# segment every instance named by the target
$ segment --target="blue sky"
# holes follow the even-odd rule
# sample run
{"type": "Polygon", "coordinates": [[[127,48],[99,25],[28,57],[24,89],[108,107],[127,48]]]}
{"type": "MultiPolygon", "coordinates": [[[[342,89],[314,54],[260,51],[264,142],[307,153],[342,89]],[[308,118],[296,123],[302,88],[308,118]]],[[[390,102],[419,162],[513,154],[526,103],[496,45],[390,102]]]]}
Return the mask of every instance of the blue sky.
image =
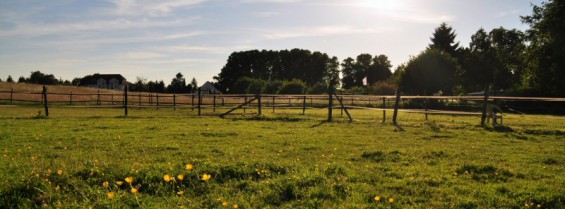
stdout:
{"type": "Polygon", "coordinates": [[[189,80],[194,76],[201,84],[218,74],[231,52],[255,49],[276,50],[298,48],[324,52],[341,60],[364,53],[387,55],[394,66],[404,63],[427,47],[434,29],[442,22],[446,22],[456,30],[458,40],[462,46],[468,46],[471,35],[481,27],[488,31],[498,27],[527,29],[527,25],[522,24],[519,17],[531,14],[531,4],[541,5],[542,0],[338,0],[85,0],[0,0],[0,79],[5,80],[9,74],[15,79],[37,70],[66,79],[97,73],[119,73],[134,82],[137,76],[169,83],[176,73],[181,72],[189,80]]]}

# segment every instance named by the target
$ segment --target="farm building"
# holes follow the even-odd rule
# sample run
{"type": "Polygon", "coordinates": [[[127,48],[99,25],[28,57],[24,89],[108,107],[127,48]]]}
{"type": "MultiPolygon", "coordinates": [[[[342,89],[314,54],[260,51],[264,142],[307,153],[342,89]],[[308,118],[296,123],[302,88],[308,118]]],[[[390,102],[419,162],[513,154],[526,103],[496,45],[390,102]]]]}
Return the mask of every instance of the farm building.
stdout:
{"type": "Polygon", "coordinates": [[[200,87],[203,94],[221,94],[221,92],[214,87],[212,83],[207,81],[200,87]]]}
{"type": "Polygon", "coordinates": [[[94,74],[93,76],[86,81],[86,86],[96,88],[105,89],[124,90],[124,85],[128,83],[127,82],[125,78],[120,74],[94,74]]]}

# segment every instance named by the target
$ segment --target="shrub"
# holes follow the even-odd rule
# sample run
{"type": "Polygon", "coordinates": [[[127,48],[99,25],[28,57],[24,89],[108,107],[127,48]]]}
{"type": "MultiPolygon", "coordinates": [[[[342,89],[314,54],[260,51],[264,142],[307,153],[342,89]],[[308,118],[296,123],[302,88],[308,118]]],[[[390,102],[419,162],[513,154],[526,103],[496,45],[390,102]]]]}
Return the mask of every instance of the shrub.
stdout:
{"type": "Polygon", "coordinates": [[[282,86],[284,82],[282,81],[276,80],[274,81],[268,82],[263,89],[263,93],[268,94],[276,94],[282,86]]]}
{"type": "Polygon", "coordinates": [[[386,81],[380,81],[370,86],[368,90],[370,94],[381,95],[392,95],[396,94],[396,90],[397,88],[396,84],[391,83],[386,81]]]}
{"type": "Polygon", "coordinates": [[[284,82],[284,83],[281,87],[278,92],[280,94],[303,94],[305,89],[306,89],[306,85],[303,81],[296,79],[294,79],[291,81],[284,82]]]}
{"type": "Polygon", "coordinates": [[[328,89],[328,85],[327,84],[322,82],[319,82],[308,88],[307,92],[310,94],[322,94],[327,93],[328,89]]]}

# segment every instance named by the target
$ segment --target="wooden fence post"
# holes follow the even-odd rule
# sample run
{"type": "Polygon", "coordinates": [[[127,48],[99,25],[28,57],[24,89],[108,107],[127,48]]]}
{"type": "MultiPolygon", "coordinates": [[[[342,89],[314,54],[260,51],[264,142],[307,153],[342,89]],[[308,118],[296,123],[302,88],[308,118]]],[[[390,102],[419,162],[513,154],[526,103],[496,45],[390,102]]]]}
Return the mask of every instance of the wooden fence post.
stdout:
{"type": "Polygon", "coordinates": [[[333,85],[330,85],[330,87],[328,91],[328,98],[329,96],[328,105],[328,117],[327,121],[330,122],[332,122],[333,118],[332,119],[333,113],[333,91],[334,93],[333,85]]]}
{"type": "Polygon", "coordinates": [[[98,90],[97,97],[97,105],[100,105],[101,104],[100,97],[100,90],[98,90]]]}
{"type": "Polygon", "coordinates": [[[484,94],[482,110],[481,121],[481,126],[484,126],[485,124],[485,122],[488,116],[487,115],[487,109],[489,93],[488,90],[489,92],[490,87],[485,87],[484,90],[484,94]]]}
{"type": "MultiPolygon", "coordinates": [[[[343,116],[343,108],[340,108],[340,116],[343,116]]],[[[343,101],[343,96],[340,96],[338,99],[342,101],[343,101]]],[[[351,101],[353,101],[352,99],[351,101]]]]}
{"type": "Polygon", "coordinates": [[[262,107],[261,98],[261,94],[257,94],[256,96],[258,100],[258,114],[260,117],[262,113],[262,109],[261,105],[262,107]]]}
{"type": "Polygon", "coordinates": [[[303,109],[302,115],[305,115],[306,107],[306,98],[307,100],[306,96],[303,96],[303,106],[302,111],[303,109]]]}
{"type": "Polygon", "coordinates": [[[273,95],[272,98],[272,113],[275,113],[275,110],[276,106],[275,108],[276,102],[276,96],[273,95]]]}
{"type": "Polygon", "coordinates": [[[128,91],[127,86],[124,86],[124,106],[125,116],[128,116],[128,91]]]}
{"type": "Polygon", "coordinates": [[[216,95],[214,95],[213,98],[213,112],[216,112],[216,95]]]}
{"type": "Polygon", "coordinates": [[[393,117],[393,125],[397,125],[398,105],[399,107],[400,97],[400,88],[397,89],[397,90],[395,102],[393,117]]]}
{"type": "Polygon", "coordinates": [[[173,94],[173,106],[175,112],[176,110],[176,96],[177,95],[173,94]]]}
{"type": "Polygon", "coordinates": [[[43,86],[43,94],[44,102],[44,106],[46,117],[49,117],[48,104],[47,94],[47,90],[46,86],[43,86]]]}
{"type": "Polygon", "coordinates": [[[114,95],[112,92],[111,97],[111,104],[114,105],[114,96],[112,95],[114,95]]]}
{"type": "Polygon", "coordinates": [[[10,95],[10,104],[12,104],[13,100],[13,91],[14,93],[13,88],[11,88],[10,95]]]}
{"type": "Polygon", "coordinates": [[[201,116],[201,101],[202,103],[201,94],[201,89],[199,86],[198,91],[198,116],[201,116]]]}
{"type": "Polygon", "coordinates": [[[157,91],[156,96],[156,100],[157,110],[159,110],[159,94],[157,91]]]}
{"type": "MultiPolygon", "coordinates": [[[[244,98],[244,103],[247,103],[248,100],[246,95],[244,98]]],[[[244,115],[246,113],[246,109],[244,106],[243,109],[244,115]]],[[[249,106],[249,105],[250,104],[246,105],[249,106]]]]}
{"type": "Polygon", "coordinates": [[[192,106],[191,110],[194,111],[194,100],[195,96],[193,92],[191,95],[192,100],[191,98],[191,106],[192,106]]]}
{"type": "Polygon", "coordinates": [[[383,104],[383,116],[382,123],[384,124],[386,121],[386,98],[384,97],[382,98],[383,104]]]}
{"type": "Polygon", "coordinates": [[[222,107],[225,106],[224,96],[223,98],[222,96],[222,107]]]}
{"type": "Polygon", "coordinates": [[[138,94],[138,104],[141,108],[141,91],[139,91],[138,94]]]}
{"type": "Polygon", "coordinates": [[[428,121],[428,99],[426,99],[424,100],[425,112],[425,120],[428,121]]]}
{"type": "Polygon", "coordinates": [[[73,92],[71,90],[70,94],[69,105],[72,105],[73,92]]]}

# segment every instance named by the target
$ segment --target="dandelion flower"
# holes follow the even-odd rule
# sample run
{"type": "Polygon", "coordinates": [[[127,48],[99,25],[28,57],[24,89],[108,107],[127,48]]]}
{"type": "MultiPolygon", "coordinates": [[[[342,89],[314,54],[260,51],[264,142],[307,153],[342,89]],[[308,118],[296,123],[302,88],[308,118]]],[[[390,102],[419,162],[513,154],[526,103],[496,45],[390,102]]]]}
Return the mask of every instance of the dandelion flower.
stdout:
{"type": "Polygon", "coordinates": [[[117,181],[116,183],[121,186],[123,183],[123,181],[117,181]]]}
{"type": "Polygon", "coordinates": [[[393,199],[392,197],[388,199],[390,201],[388,202],[392,202],[390,203],[394,202],[394,197],[393,199]]]}
{"type": "Polygon", "coordinates": [[[227,201],[225,201],[221,204],[224,206],[228,206],[229,205],[227,201]]]}
{"type": "Polygon", "coordinates": [[[60,188],[60,186],[56,186],[55,190],[56,189],[57,192],[60,188]]]}
{"type": "Polygon", "coordinates": [[[184,178],[184,175],[183,174],[179,174],[177,177],[177,180],[178,178],[181,182],[184,178]]]}
{"type": "Polygon", "coordinates": [[[183,191],[181,191],[177,192],[177,194],[181,196],[185,193],[183,191]]]}
{"type": "Polygon", "coordinates": [[[135,194],[136,193],[138,192],[138,189],[136,188],[131,188],[131,192],[135,194]]]}
{"type": "Polygon", "coordinates": [[[375,196],[374,199],[376,201],[380,201],[381,199],[381,197],[379,196],[375,196]]]}
{"type": "Polygon", "coordinates": [[[170,182],[172,180],[170,176],[168,175],[164,175],[164,177],[163,177],[166,182],[170,182]]]}
{"type": "Polygon", "coordinates": [[[102,183],[103,187],[107,187],[106,188],[110,185],[109,184],[106,180],[104,183],[103,181],[103,185],[102,183]]]}
{"type": "Polygon", "coordinates": [[[113,192],[109,192],[108,194],[107,192],[107,197],[111,200],[113,200],[115,197],[115,193],[113,192]]]}
{"type": "Polygon", "coordinates": [[[125,181],[130,184],[133,183],[134,179],[133,177],[127,177],[126,176],[125,181]]]}
{"type": "Polygon", "coordinates": [[[207,174],[203,174],[202,179],[202,180],[207,181],[211,178],[211,175],[207,174]]]}
{"type": "Polygon", "coordinates": [[[238,204],[234,204],[233,207],[234,209],[238,209],[239,208],[238,204]]]}
{"type": "Polygon", "coordinates": [[[187,168],[185,169],[189,171],[193,169],[193,165],[191,164],[186,164],[185,168],[187,168]]]}

